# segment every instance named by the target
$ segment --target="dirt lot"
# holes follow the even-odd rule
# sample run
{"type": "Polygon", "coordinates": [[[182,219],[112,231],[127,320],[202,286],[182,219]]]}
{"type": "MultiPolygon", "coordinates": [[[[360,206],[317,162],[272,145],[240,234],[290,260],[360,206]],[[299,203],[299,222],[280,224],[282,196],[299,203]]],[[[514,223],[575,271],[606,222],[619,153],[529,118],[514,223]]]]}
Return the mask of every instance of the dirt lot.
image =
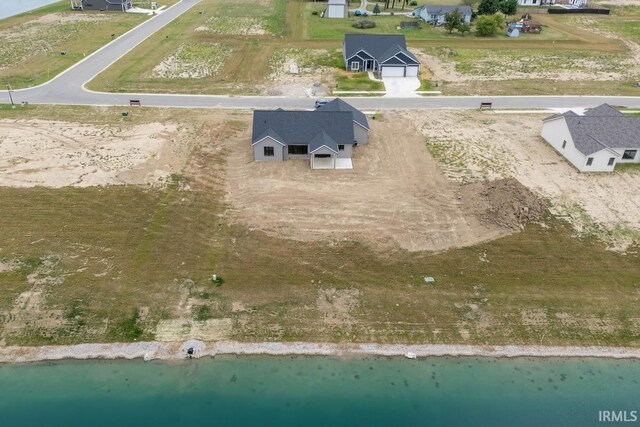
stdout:
{"type": "Polygon", "coordinates": [[[458,196],[459,185],[446,177],[428,152],[423,138],[407,120],[396,114],[384,115],[384,121],[371,120],[370,144],[354,148],[354,169],[349,171],[313,171],[306,160],[292,160],[285,162],[253,162],[247,132],[232,143],[228,163],[227,197],[232,207],[233,218],[250,227],[263,230],[272,235],[303,241],[363,239],[371,244],[386,248],[390,242],[411,251],[427,250],[434,251],[460,246],[466,246],[508,234],[512,227],[484,222],[473,214],[477,211],[477,201],[467,202],[458,196]]]}
{"type": "MultiPolygon", "coordinates": [[[[637,190],[640,185],[640,174],[632,172],[620,172],[605,174],[581,174],[539,137],[543,115],[501,115],[477,112],[432,111],[421,125],[422,134],[427,138],[430,149],[439,157],[441,166],[449,177],[460,182],[472,182],[489,178],[512,177],[533,191],[550,201],[552,211],[570,221],[578,231],[596,231],[612,248],[623,249],[640,237],[640,195],[637,190]]],[[[422,116],[415,115],[416,121],[422,116]]]]}
{"type": "Polygon", "coordinates": [[[174,124],[153,123],[137,126],[104,126],[54,121],[34,120],[0,120],[0,185],[22,187],[44,186],[49,187],[77,186],[81,187],[111,184],[153,184],[165,181],[170,174],[180,171],[187,151],[184,144],[178,141],[178,127],[174,124]]]}

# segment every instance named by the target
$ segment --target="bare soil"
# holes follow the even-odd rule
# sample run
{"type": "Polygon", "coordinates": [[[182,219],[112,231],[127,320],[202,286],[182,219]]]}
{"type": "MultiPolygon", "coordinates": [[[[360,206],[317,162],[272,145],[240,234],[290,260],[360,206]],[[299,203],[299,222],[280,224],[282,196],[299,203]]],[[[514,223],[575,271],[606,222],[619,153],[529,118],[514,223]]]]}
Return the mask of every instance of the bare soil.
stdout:
{"type": "Polygon", "coordinates": [[[185,159],[188,148],[179,138],[180,132],[175,124],[152,123],[138,126],[104,126],[44,120],[0,120],[0,186],[26,187],[41,186],[49,187],[106,185],[111,184],[157,184],[165,182],[171,173],[179,172],[185,159]]]}
{"type": "MultiPolygon", "coordinates": [[[[540,137],[543,115],[500,115],[475,111],[430,111],[428,117],[420,114],[411,115],[417,121],[422,120],[421,129],[430,148],[439,153],[439,164],[451,179],[465,183],[485,181],[486,179],[513,178],[540,197],[549,201],[551,212],[571,222],[578,234],[595,232],[608,243],[611,249],[624,251],[630,245],[638,242],[640,235],[640,195],[637,190],[640,183],[640,174],[632,171],[596,174],[580,173],[540,137]]],[[[534,204],[534,213],[540,207],[534,204]]]]}
{"type": "MultiPolygon", "coordinates": [[[[248,131],[228,144],[230,148],[227,169],[227,196],[233,219],[253,229],[262,230],[271,235],[302,241],[330,240],[335,241],[359,239],[381,249],[394,246],[413,251],[436,251],[473,244],[505,235],[512,231],[512,225],[494,224],[484,222],[472,213],[477,212],[476,200],[468,204],[457,196],[460,185],[446,177],[427,150],[424,139],[410,122],[399,114],[385,114],[384,121],[371,120],[370,143],[354,148],[354,170],[311,170],[307,160],[291,160],[284,162],[253,162],[248,131]]],[[[499,200],[496,209],[512,202],[499,200]]],[[[488,204],[497,201],[488,198],[488,204]]]]}

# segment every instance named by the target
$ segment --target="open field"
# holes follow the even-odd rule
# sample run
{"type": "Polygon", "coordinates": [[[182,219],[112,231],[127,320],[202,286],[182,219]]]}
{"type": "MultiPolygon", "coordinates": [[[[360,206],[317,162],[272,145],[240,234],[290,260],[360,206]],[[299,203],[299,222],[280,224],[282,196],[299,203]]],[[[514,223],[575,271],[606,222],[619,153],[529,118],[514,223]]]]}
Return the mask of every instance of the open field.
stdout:
{"type": "MultiPolygon", "coordinates": [[[[626,254],[608,250],[591,232],[577,234],[571,223],[548,214],[495,240],[440,252],[402,249],[404,233],[427,239],[426,227],[442,227],[443,236],[456,234],[437,219],[439,209],[451,218],[470,202],[465,198],[485,194],[500,184],[481,182],[484,176],[515,176],[528,186],[534,179],[533,170],[545,174],[549,188],[555,187],[560,201],[571,188],[590,185],[601,206],[609,201],[598,188],[627,181],[628,188],[637,187],[638,173],[581,177],[535,137],[540,117],[444,112],[424,117],[417,112],[389,113],[375,119],[371,144],[357,147],[354,171],[336,171],[335,183],[347,195],[350,180],[361,192],[342,201],[344,210],[362,214],[370,205],[380,214],[397,212],[398,220],[384,224],[363,216],[361,221],[379,229],[384,245],[355,221],[326,205],[313,205],[314,189],[335,203],[343,196],[325,191],[333,180],[329,171],[309,171],[302,160],[278,165],[247,163],[249,113],[137,108],[125,122],[116,108],[43,107],[0,111],[1,123],[31,124],[54,120],[65,136],[80,121],[93,149],[117,145],[112,137],[91,131],[107,124],[117,127],[123,147],[146,126],[160,123],[175,131],[163,144],[184,149],[183,161],[168,181],[154,185],[115,185],[51,188],[47,184],[30,188],[0,187],[0,215],[3,231],[0,241],[0,344],[36,344],[175,339],[192,336],[204,339],[232,338],[236,340],[504,344],[588,344],[640,346],[640,318],[636,312],[640,289],[640,264],[636,246],[627,247],[626,254]],[[290,227],[273,227],[275,215],[264,209],[261,222],[246,216],[264,206],[281,213],[285,206],[260,194],[255,207],[246,203],[262,173],[268,178],[275,196],[288,192],[293,204],[290,227]],[[304,214],[329,220],[336,235],[319,232],[311,239],[299,239],[300,232],[312,233],[304,214]],[[523,158],[522,172],[503,165],[511,149],[523,158]],[[434,162],[427,148],[439,159],[442,152],[462,152],[457,163],[434,162]],[[389,156],[395,143],[408,151],[400,169],[389,156]],[[218,287],[209,281],[212,274],[224,276],[225,283],[218,287]],[[458,134],[460,125],[480,132],[458,134]],[[424,275],[435,276],[435,284],[424,284],[424,275]],[[422,132],[428,145],[422,145],[417,132],[422,132]],[[462,200],[451,196],[457,187],[462,200]],[[393,183],[404,176],[404,187],[393,183]],[[404,138],[389,138],[400,131],[404,138]],[[406,182],[414,174],[422,179],[406,182]]],[[[25,132],[21,138],[36,149],[59,146],[59,142],[25,132]]],[[[552,210],[559,206],[550,190],[531,185],[537,194],[551,194],[552,210]]],[[[631,195],[623,210],[637,209],[637,195],[631,195]]],[[[87,150],[80,146],[64,148],[72,156],[87,150]]],[[[621,199],[609,190],[612,207],[621,199]]],[[[583,216],[595,215],[586,204],[583,216]]],[[[486,233],[498,225],[485,223],[486,233]]]]}
{"type": "Polygon", "coordinates": [[[123,92],[150,92],[220,94],[257,94],[299,96],[323,96],[334,90],[379,90],[375,82],[353,81],[343,73],[339,61],[334,56],[344,34],[348,32],[404,33],[413,52],[423,52],[423,64],[429,68],[445,94],[611,94],[636,95],[636,62],[633,48],[634,14],[588,17],[596,22],[583,22],[585,18],[536,14],[534,18],[541,21],[544,29],[541,35],[524,34],[515,40],[501,34],[487,38],[477,37],[474,33],[463,36],[424,24],[420,30],[397,30],[400,21],[414,18],[399,16],[368,17],[378,24],[374,30],[356,30],[350,26],[355,19],[323,19],[311,12],[323,10],[326,4],[299,1],[267,0],[258,4],[226,0],[204,0],[198,7],[179,18],[91,82],[88,87],[97,90],[123,92]],[[168,62],[178,69],[193,69],[192,64],[207,64],[211,70],[199,74],[179,73],[159,75],[153,72],[168,62]],[[618,37],[608,37],[601,32],[620,23],[625,23],[618,37]],[[186,46],[199,46],[188,57],[180,58],[186,46]],[[224,55],[208,55],[206,46],[216,46],[216,52],[229,52],[224,55]],[[294,53],[282,61],[282,51],[286,49],[294,53]],[[293,63],[300,72],[290,72],[293,63]],[[443,57],[444,51],[457,53],[443,57]]]}
{"type": "Polygon", "coordinates": [[[15,88],[34,86],[43,83],[112,40],[112,34],[119,36],[148,18],[146,15],[128,13],[124,14],[88,11],[82,12],[69,10],[69,3],[62,1],[49,6],[0,21],[0,81],[9,83],[15,88]]]}

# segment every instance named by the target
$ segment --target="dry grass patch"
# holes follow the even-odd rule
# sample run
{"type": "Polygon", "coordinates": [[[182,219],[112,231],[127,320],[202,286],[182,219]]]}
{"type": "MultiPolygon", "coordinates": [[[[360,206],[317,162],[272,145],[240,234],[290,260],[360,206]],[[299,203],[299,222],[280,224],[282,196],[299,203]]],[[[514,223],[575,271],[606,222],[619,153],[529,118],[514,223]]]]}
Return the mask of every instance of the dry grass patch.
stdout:
{"type": "Polygon", "coordinates": [[[218,43],[191,43],[179,47],[175,53],[165,59],[153,68],[152,73],[153,77],[168,79],[197,79],[214,76],[224,66],[224,62],[231,56],[232,49],[218,43]]]}

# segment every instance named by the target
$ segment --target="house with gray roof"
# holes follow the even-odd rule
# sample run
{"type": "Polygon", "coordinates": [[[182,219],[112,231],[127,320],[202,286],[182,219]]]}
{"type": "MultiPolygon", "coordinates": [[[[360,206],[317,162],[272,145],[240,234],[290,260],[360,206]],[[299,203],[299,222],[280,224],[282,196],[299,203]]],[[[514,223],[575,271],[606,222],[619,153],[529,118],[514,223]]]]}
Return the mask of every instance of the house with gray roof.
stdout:
{"type": "Polygon", "coordinates": [[[627,116],[607,104],[603,104],[580,115],[570,111],[560,114],[555,114],[544,119],[541,134],[543,138],[581,172],[612,172],[618,163],[640,163],[640,157],[637,153],[640,149],[640,117],[627,116]]]}
{"type": "Polygon", "coordinates": [[[341,100],[336,99],[315,110],[308,111],[262,110],[254,111],[251,143],[255,160],[276,161],[300,158],[309,160],[312,169],[351,169],[353,146],[367,143],[369,126],[366,118],[363,113],[341,100]]]}
{"type": "Polygon", "coordinates": [[[432,25],[439,26],[444,25],[445,21],[445,15],[452,12],[457,9],[461,12],[462,20],[466,23],[471,23],[472,11],[471,6],[461,5],[454,6],[448,5],[423,5],[413,10],[413,15],[422,19],[427,22],[431,23],[432,25]]]}
{"type": "Polygon", "coordinates": [[[127,11],[133,7],[132,0],[71,0],[71,5],[72,9],[77,10],[88,10],[111,11],[127,11]]]}
{"type": "Polygon", "coordinates": [[[404,35],[376,34],[346,34],[343,41],[343,55],[345,66],[348,71],[371,71],[378,72],[381,77],[415,77],[419,75],[419,68],[420,64],[415,55],[408,51],[404,35]]]}

